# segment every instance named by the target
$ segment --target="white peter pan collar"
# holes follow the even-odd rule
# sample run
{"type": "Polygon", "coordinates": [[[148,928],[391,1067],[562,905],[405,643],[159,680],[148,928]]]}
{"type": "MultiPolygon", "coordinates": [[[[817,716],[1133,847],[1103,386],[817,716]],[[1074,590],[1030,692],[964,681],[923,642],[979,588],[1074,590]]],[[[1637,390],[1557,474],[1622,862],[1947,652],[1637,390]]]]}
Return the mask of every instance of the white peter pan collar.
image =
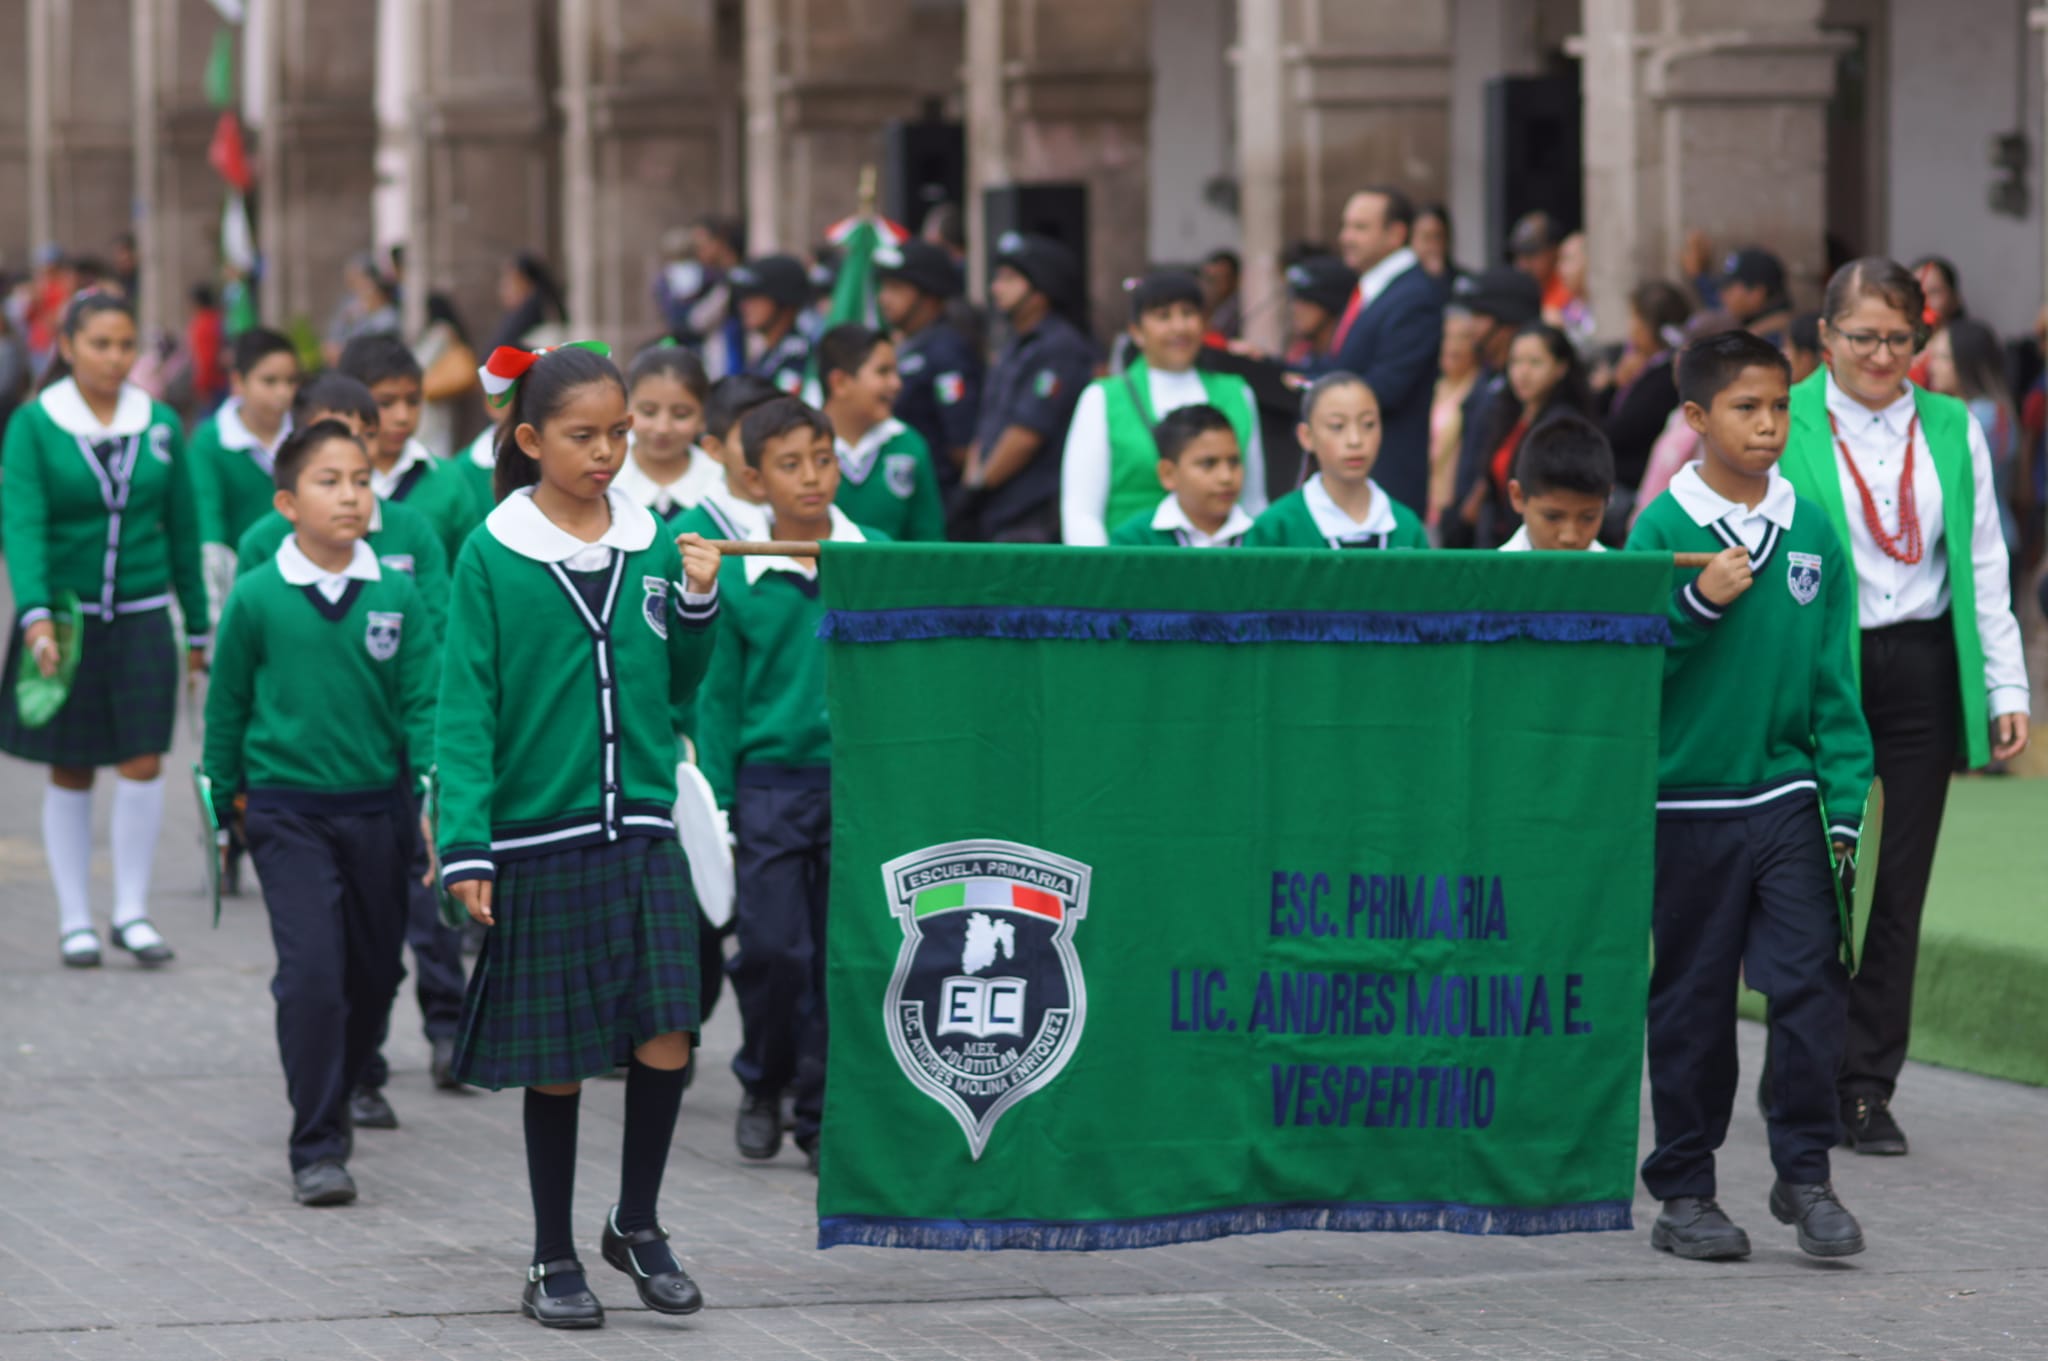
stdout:
{"type": "MultiPolygon", "coordinates": [[[[769,571],[785,571],[808,577],[816,576],[817,559],[798,559],[782,556],[757,556],[744,558],[744,571],[749,586],[755,583],[769,571]]],[[[830,541],[835,542],[861,543],[866,541],[858,527],[834,504],[829,509],[831,524],[830,541]]]]}
{"type": "Polygon", "coordinates": [[[629,435],[628,455],[611,485],[645,508],[658,513],[664,505],[691,508],[700,502],[713,486],[724,483],[723,466],[700,448],[692,447],[690,461],[682,475],[669,483],[658,482],[641,466],[633,452],[633,444],[629,435]]]}
{"type": "Polygon", "coordinates": [[[496,427],[490,427],[480,434],[468,445],[467,456],[473,465],[487,471],[494,469],[496,462],[495,450],[498,431],[496,427]]]}
{"type": "Polygon", "coordinates": [[[66,433],[94,442],[137,435],[149,427],[154,417],[154,402],[147,392],[132,383],[124,384],[111,424],[102,425],[86,403],[73,378],[67,377],[42,392],[38,400],[46,415],[66,433]]]}
{"type": "Polygon", "coordinates": [[[603,535],[590,543],[577,538],[553,523],[534,503],[532,487],[521,488],[506,497],[485,519],[485,526],[500,543],[519,555],[544,564],[566,564],[595,548],[613,548],[633,553],[647,548],[654,540],[656,528],[655,517],[614,486],[605,491],[612,522],[603,535]]]}
{"type": "Polygon", "coordinates": [[[1845,435],[1862,435],[1873,427],[1880,427],[1889,438],[1902,442],[1917,412],[1914,386],[1909,382],[1901,396],[1881,410],[1873,410],[1852,398],[1836,384],[1831,372],[1824,378],[1827,409],[1845,435]]]}
{"type": "Polygon", "coordinates": [[[1315,473],[1303,486],[1304,502],[1320,534],[1327,539],[1349,540],[1377,534],[1391,534],[1398,526],[1389,496],[1377,482],[1369,479],[1372,495],[1372,502],[1364,523],[1353,520],[1349,514],[1336,504],[1324,485],[1321,473],[1315,473]]]}
{"type": "Polygon", "coordinates": [[[1775,467],[1771,470],[1765,495],[1755,508],[1724,497],[1707,485],[1699,473],[1699,462],[1687,463],[1674,477],[1669,487],[1674,498],[1696,524],[1704,528],[1725,520],[1734,526],[1754,515],[1759,515],[1782,530],[1789,530],[1793,523],[1797,497],[1791,483],[1775,467]]]}
{"type": "Polygon", "coordinates": [[[329,573],[305,555],[294,535],[287,538],[279,548],[274,559],[280,574],[287,583],[297,587],[314,586],[330,602],[339,601],[350,579],[371,582],[381,579],[381,568],[376,554],[363,539],[358,539],[354,544],[350,563],[339,573],[329,573]]]}
{"type": "Polygon", "coordinates": [[[1209,547],[1230,544],[1249,530],[1254,521],[1240,505],[1233,504],[1225,522],[1213,536],[1192,524],[1176,496],[1168,494],[1156,510],[1151,522],[1152,530],[1185,534],[1193,547],[1209,547]]]}
{"type": "Polygon", "coordinates": [[[835,451],[844,476],[857,485],[863,484],[871,472],[882,447],[906,428],[902,422],[891,417],[874,426],[858,440],[851,443],[834,436],[835,451]]]}

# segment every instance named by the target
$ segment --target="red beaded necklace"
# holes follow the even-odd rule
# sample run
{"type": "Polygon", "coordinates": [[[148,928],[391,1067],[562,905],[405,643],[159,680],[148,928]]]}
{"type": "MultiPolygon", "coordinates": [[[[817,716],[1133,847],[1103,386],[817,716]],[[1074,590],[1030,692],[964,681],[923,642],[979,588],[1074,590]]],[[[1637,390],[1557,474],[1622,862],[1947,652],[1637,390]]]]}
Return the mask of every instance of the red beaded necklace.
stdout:
{"type": "Polygon", "coordinates": [[[1899,483],[1899,531],[1897,535],[1887,533],[1871,491],[1843,439],[1835,416],[1831,411],[1828,417],[1838,448],[1860,494],[1865,522],[1877,546],[1889,557],[1911,567],[1921,562],[1925,547],[1914,491],[1914,436],[1917,429],[1917,412],[1908,423],[1904,466],[1899,483]]]}

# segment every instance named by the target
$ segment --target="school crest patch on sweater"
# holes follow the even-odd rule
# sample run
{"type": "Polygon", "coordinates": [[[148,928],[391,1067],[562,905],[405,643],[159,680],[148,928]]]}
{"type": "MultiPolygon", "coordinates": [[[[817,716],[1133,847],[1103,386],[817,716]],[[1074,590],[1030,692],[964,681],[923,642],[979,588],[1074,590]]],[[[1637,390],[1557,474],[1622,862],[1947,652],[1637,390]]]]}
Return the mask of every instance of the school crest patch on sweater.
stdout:
{"type": "Polygon", "coordinates": [[[409,576],[415,575],[416,568],[414,554],[388,554],[380,556],[379,561],[382,566],[409,576]]]}
{"type": "Polygon", "coordinates": [[[1077,1046],[1085,1023],[1086,993],[1072,932],[1086,911],[1091,868],[1072,859],[1006,840],[970,840],[932,846],[892,860],[882,867],[887,898],[905,936],[885,1002],[890,1046],[907,1080],[955,1116],[977,1160],[1003,1114],[1059,1076],[1077,1046]]]}
{"type": "Polygon", "coordinates": [[[402,612],[388,612],[370,611],[367,616],[365,639],[366,650],[373,659],[380,662],[387,661],[396,656],[400,647],[403,618],[402,612]]]}
{"type": "Polygon", "coordinates": [[[899,498],[908,499],[914,494],[916,481],[916,457],[906,454],[891,454],[884,461],[884,473],[887,486],[891,493],[899,498]]]}
{"type": "Polygon", "coordinates": [[[1801,605],[1810,604],[1818,597],[1822,574],[1822,558],[1818,555],[1800,552],[1788,552],[1788,587],[1793,598],[1801,605]]]}
{"type": "Polygon", "coordinates": [[[669,582],[658,576],[643,576],[642,616],[654,632],[665,641],[668,637],[669,582]]]}

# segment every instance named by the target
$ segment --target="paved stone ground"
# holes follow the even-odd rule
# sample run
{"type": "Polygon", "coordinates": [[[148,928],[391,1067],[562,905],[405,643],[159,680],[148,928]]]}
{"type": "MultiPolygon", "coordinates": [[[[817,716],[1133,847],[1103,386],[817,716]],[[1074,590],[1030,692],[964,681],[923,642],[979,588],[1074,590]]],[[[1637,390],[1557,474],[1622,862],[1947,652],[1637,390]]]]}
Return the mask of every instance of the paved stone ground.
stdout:
{"type": "MultiPolygon", "coordinates": [[[[1684,1264],[1647,1247],[1652,1205],[1639,1200],[1636,1232],[1542,1239],[1286,1234],[1131,1253],[972,1255],[813,1248],[812,1183],[793,1152],[767,1167],[741,1163],[729,1138],[738,1088],[715,1062],[683,1107],[663,1214],[713,1307],[686,1322],[639,1310],[627,1282],[596,1266],[612,1322],[598,1334],[546,1334],[515,1315],[529,1235],[517,1097],[433,1092],[409,998],[391,1048],[400,1132],[359,1134],[357,1206],[312,1212],[291,1203],[282,1148],[288,1119],[271,1035],[268,937],[255,896],[231,903],[218,933],[205,929],[192,810],[177,784],[160,856],[155,917],[182,953],[170,969],[147,976],[122,959],[92,974],[63,971],[39,844],[39,772],[0,763],[0,1359],[126,1361],[613,1357],[1161,1359],[1397,1358],[1996,1358],[2048,1356],[2048,1093],[1936,1070],[1914,1069],[1899,1108],[1918,1150],[1907,1160],[1842,1159],[1836,1181],[1873,1243],[1865,1256],[1833,1265],[1804,1258],[1762,1207],[1770,1177],[1757,1113],[1742,1102],[1724,1163],[1725,1198],[1759,1245],[1743,1265],[1684,1264]]],[[[622,1086],[603,1081],[588,1088],[578,1203],[587,1260],[616,1176],[622,1086]]],[[[730,1005],[711,1027],[707,1050],[722,1062],[736,1040],[730,1005]]],[[[94,886],[104,922],[105,856],[94,886]]]]}

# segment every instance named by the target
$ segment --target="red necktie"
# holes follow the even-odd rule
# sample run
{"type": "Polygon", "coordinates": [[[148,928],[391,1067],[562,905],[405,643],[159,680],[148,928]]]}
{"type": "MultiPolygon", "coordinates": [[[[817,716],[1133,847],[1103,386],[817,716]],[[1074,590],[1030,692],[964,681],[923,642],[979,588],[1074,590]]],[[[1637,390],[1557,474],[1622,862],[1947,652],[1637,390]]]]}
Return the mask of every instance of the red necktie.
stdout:
{"type": "Polygon", "coordinates": [[[1329,353],[1333,355],[1340,351],[1349,330],[1357,318],[1363,304],[1363,288],[1362,283],[1354,289],[1349,302],[1334,331],[1329,353]]]}

